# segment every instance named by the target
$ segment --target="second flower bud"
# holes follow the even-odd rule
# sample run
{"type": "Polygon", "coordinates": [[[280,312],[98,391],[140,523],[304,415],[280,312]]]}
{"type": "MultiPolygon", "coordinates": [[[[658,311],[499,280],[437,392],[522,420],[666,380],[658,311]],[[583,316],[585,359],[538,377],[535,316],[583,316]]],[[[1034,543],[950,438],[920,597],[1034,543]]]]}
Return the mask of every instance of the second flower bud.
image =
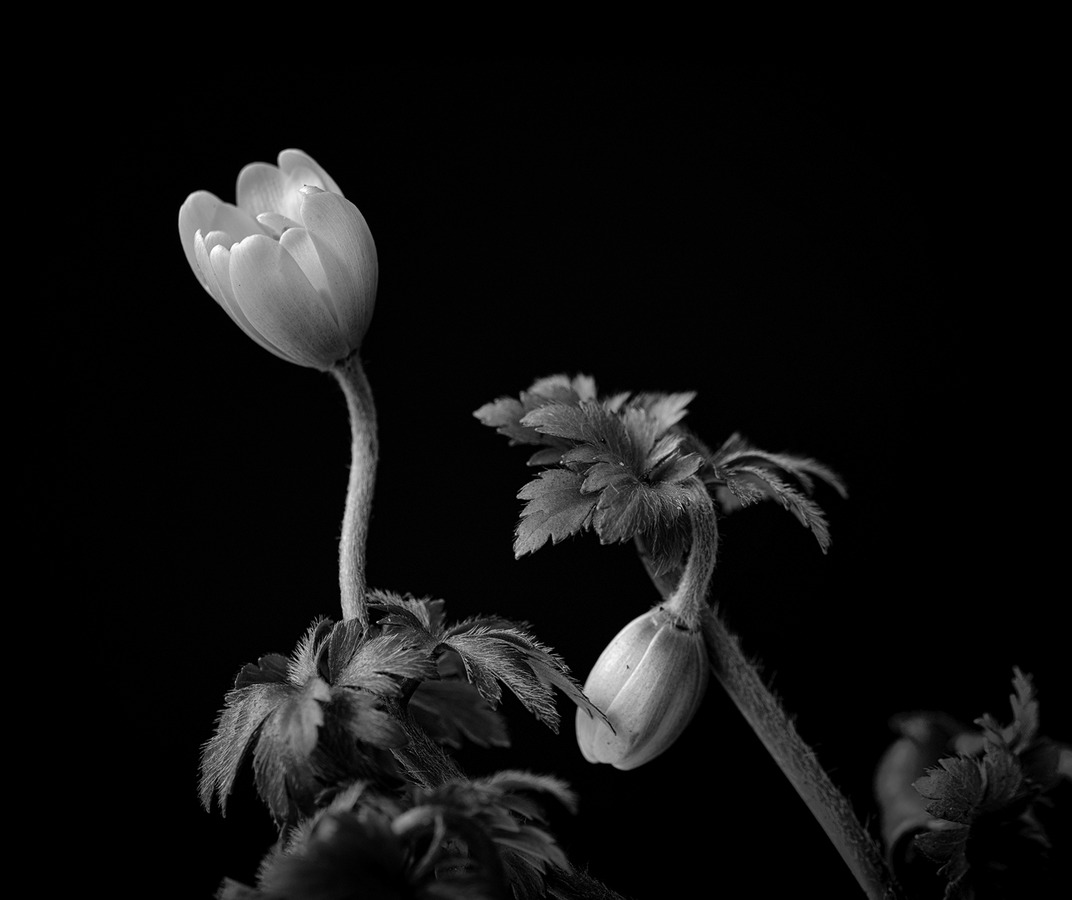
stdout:
{"type": "Polygon", "coordinates": [[[633,769],[649,761],[670,747],[694,716],[703,698],[709,679],[709,669],[702,631],[684,629],[679,617],[660,605],[639,616],[623,628],[600,655],[585,684],[584,691],[590,700],[606,714],[611,727],[578,708],[576,720],[577,740],[582,753],[589,762],[610,764],[622,770],[633,769]]]}

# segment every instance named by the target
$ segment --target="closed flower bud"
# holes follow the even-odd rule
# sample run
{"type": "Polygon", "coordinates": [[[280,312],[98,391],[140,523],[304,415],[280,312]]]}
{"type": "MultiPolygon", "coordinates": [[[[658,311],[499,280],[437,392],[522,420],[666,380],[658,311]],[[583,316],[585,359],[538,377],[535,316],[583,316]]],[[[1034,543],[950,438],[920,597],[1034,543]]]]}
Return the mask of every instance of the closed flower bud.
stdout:
{"type": "Polygon", "coordinates": [[[237,207],[204,190],[190,194],[179,211],[179,233],[189,264],[207,292],[254,341],[285,360],[325,370],[358,349],[372,316],[378,279],[377,254],[371,233],[359,209],[343,196],[335,182],[309,156],[295,149],[280,153],[277,166],[256,162],[243,168],[237,181],[237,207]]]}
{"type": "Polygon", "coordinates": [[[633,769],[651,760],[672,745],[696,713],[707,687],[709,668],[702,632],[685,630],[677,616],[662,607],[657,607],[636,618],[621,630],[600,655],[585,684],[584,691],[593,704],[605,713],[610,725],[578,708],[576,720],[577,740],[582,753],[590,763],[609,763],[622,770],[633,769]]]}

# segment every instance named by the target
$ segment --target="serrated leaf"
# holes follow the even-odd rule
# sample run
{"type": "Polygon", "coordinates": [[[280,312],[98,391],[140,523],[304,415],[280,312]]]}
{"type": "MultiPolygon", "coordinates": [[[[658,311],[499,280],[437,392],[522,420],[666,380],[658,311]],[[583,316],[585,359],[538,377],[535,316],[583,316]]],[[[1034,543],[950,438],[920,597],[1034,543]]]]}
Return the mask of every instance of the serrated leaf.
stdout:
{"type": "Polygon", "coordinates": [[[814,459],[789,453],[772,453],[753,446],[735,431],[716,452],[707,454],[710,466],[716,470],[753,466],[765,469],[773,468],[798,480],[806,492],[813,491],[815,479],[819,479],[835,489],[844,500],[848,495],[843,479],[829,467],[814,459]]]}
{"type": "Polygon", "coordinates": [[[459,749],[466,740],[482,747],[508,747],[510,743],[504,720],[480,694],[472,684],[462,681],[429,680],[421,683],[409,701],[409,708],[418,722],[433,740],[459,749]]]}
{"type": "Polygon", "coordinates": [[[599,494],[599,502],[593,518],[593,526],[599,536],[601,543],[606,544],[621,542],[629,539],[653,526],[655,517],[646,502],[642,485],[634,479],[630,479],[610,486],[599,494]]]}
{"type": "Polygon", "coordinates": [[[514,398],[503,397],[479,407],[473,415],[485,425],[493,428],[510,439],[513,444],[541,444],[545,442],[543,437],[533,429],[522,425],[521,420],[528,411],[520,401],[514,398]]]}
{"type": "Polygon", "coordinates": [[[289,660],[284,655],[272,653],[260,657],[256,664],[250,663],[245,665],[236,677],[234,687],[239,688],[262,683],[287,683],[289,660]]]}
{"type": "Polygon", "coordinates": [[[321,647],[331,634],[333,623],[328,618],[320,617],[313,622],[300,640],[288,664],[288,678],[293,685],[303,685],[311,678],[319,674],[319,661],[321,647]]]}
{"type": "Polygon", "coordinates": [[[389,627],[393,633],[410,641],[416,639],[424,645],[431,636],[439,633],[445,623],[445,601],[428,598],[415,598],[410,595],[404,595],[382,590],[372,590],[369,594],[369,603],[371,607],[387,612],[376,621],[381,628],[389,627]]]}
{"type": "Polygon", "coordinates": [[[1006,732],[1006,740],[1014,751],[1024,750],[1037,738],[1039,730],[1039,707],[1031,677],[1021,671],[1018,667],[1014,667],[1013,692],[1010,696],[1010,703],[1013,713],[1013,721],[1006,732]]]}
{"type": "Polygon", "coordinates": [[[593,521],[593,527],[597,532],[603,544],[625,541],[649,532],[661,525],[670,525],[684,516],[688,501],[688,492],[680,485],[664,483],[650,485],[632,479],[608,485],[602,492],[593,521]]]}
{"type": "Polygon", "coordinates": [[[616,461],[621,460],[639,473],[649,446],[641,444],[629,430],[621,417],[607,410],[602,404],[592,401],[585,401],[576,406],[556,403],[539,407],[525,416],[524,423],[550,438],[592,445],[598,454],[607,454],[616,461]]]}
{"type": "Polygon", "coordinates": [[[527,461],[527,466],[549,465],[553,465],[558,463],[566,451],[559,447],[553,447],[536,451],[527,461]]]}
{"type": "Polygon", "coordinates": [[[590,444],[581,444],[563,453],[560,459],[561,464],[576,471],[583,471],[591,464],[606,455],[600,448],[590,444]]]}
{"type": "Polygon", "coordinates": [[[985,788],[976,811],[980,815],[1000,810],[1012,805],[1022,796],[1023,774],[1017,759],[1006,747],[990,746],[983,759],[985,788]]]}
{"type": "Polygon", "coordinates": [[[685,434],[678,432],[664,434],[655,442],[646,459],[646,471],[650,471],[665,461],[674,458],[675,451],[679,449],[685,441],[685,434]]]}
{"type": "MultiPolygon", "coordinates": [[[[331,692],[330,724],[347,733],[351,742],[358,742],[382,749],[396,749],[406,745],[408,741],[404,730],[394,716],[381,707],[382,698],[360,690],[342,689],[331,692]]],[[[339,753],[345,757],[349,754],[339,753]]]]}
{"type": "Polygon", "coordinates": [[[278,704],[262,725],[254,750],[253,760],[255,781],[259,795],[278,820],[286,819],[291,805],[291,797],[296,794],[310,795],[316,788],[307,764],[310,755],[316,747],[319,729],[324,722],[322,704],[330,698],[329,688],[318,676],[310,679],[300,692],[289,694],[283,702],[278,704]]]}
{"type": "Polygon", "coordinates": [[[561,403],[576,403],[583,399],[591,399],[587,394],[591,391],[593,397],[595,386],[593,380],[587,376],[579,376],[573,380],[566,374],[557,374],[537,379],[525,392],[524,395],[534,396],[546,401],[561,403]],[[586,396],[581,396],[582,390],[586,396]]]}
{"type": "Polygon", "coordinates": [[[603,399],[601,402],[606,409],[611,412],[618,412],[629,398],[630,392],[621,392],[603,399]]]}
{"type": "Polygon", "coordinates": [[[286,744],[295,757],[305,757],[311,754],[316,745],[319,728],[324,723],[323,705],[331,700],[331,693],[327,684],[319,678],[312,678],[305,686],[301,693],[277,710],[280,737],[286,744]]]}
{"type": "Polygon", "coordinates": [[[582,493],[590,493],[602,491],[609,486],[613,486],[615,490],[622,490],[628,485],[634,485],[639,483],[638,479],[623,463],[599,462],[590,466],[586,471],[580,489],[582,493]]]}
{"type": "Polygon", "coordinates": [[[501,770],[473,781],[476,785],[490,787],[505,795],[511,795],[520,792],[532,792],[549,795],[570,812],[577,812],[577,796],[567,783],[558,777],[521,770],[501,770]]]}
{"type": "Polygon", "coordinates": [[[397,694],[402,680],[409,679],[420,680],[436,676],[434,661],[425,648],[408,644],[403,638],[395,634],[374,636],[362,642],[347,661],[334,674],[334,683],[342,687],[357,688],[385,696],[397,694]]]}
{"type": "Polygon", "coordinates": [[[639,468],[646,469],[649,462],[649,457],[655,445],[656,439],[660,433],[659,424],[647,411],[629,404],[621,411],[620,420],[627,435],[632,452],[630,461],[639,468]]]}
{"type": "Polygon", "coordinates": [[[567,446],[561,439],[539,433],[534,429],[522,423],[522,419],[531,411],[551,403],[574,406],[582,402],[596,400],[595,380],[586,375],[578,375],[572,379],[562,373],[538,379],[517,398],[503,397],[482,406],[474,412],[474,416],[484,424],[507,436],[512,444],[542,444],[567,450],[567,446]]]}
{"type": "Polygon", "coordinates": [[[588,527],[598,498],[581,493],[582,476],[570,470],[554,469],[541,472],[538,478],[525,485],[517,496],[527,501],[516,529],[514,551],[516,558],[537,550],[550,538],[553,544],[588,527]]]}
{"type": "Polygon", "coordinates": [[[661,435],[679,422],[687,413],[686,407],[696,396],[695,391],[669,394],[647,393],[642,393],[635,396],[630,404],[643,409],[654,422],[656,434],[661,435]]]}
{"type": "Polygon", "coordinates": [[[955,884],[961,880],[968,871],[968,866],[965,851],[970,832],[968,826],[950,822],[943,822],[934,824],[931,829],[917,836],[915,840],[918,847],[934,862],[940,864],[939,873],[948,879],[951,884],[955,884]]]}
{"type": "Polygon", "coordinates": [[[959,757],[940,759],[938,767],[930,768],[926,775],[915,782],[914,787],[926,801],[924,808],[932,816],[968,826],[975,817],[977,808],[984,795],[985,781],[982,765],[975,759],[959,757]]]}
{"type": "Polygon", "coordinates": [[[533,715],[557,733],[559,721],[552,688],[558,688],[578,705],[601,718],[606,718],[588,700],[560,657],[519,628],[498,628],[466,623],[460,628],[450,629],[443,635],[443,642],[462,657],[467,677],[490,703],[497,705],[502,695],[497,683],[503,683],[533,715]]]}
{"type": "Polygon", "coordinates": [[[673,484],[679,484],[695,474],[703,463],[703,459],[699,454],[691,453],[683,455],[676,453],[668,456],[661,464],[651,470],[649,477],[652,482],[661,482],[673,484]]]}
{"type": "Polygon", "coordinates": [[[822,510],[816,503],[769,470],[749,465],[727,470],[726,483],[743,505],[752,502],[756,497],[755,488],[777,501],[787,510],[793,513],[799,522],[812,532],[824,553],[828,551],[830,544],[829,528],[822,510]],[[750,481],[754,484],[752,489],[746,488],[740,483],[750,481]]]}
{"type": "Polygon", "coordinates": [[[542,406],[527,413],[523,420],[525,425],[534,429],[542,435],[549,435],[579,442],[597,442],[601,440],[603,430],[608,422],[615,421],[616,417],[609,415],[599,404],[588,402],[580,405],[560,403],[552,403],[542,406]]]}
{"type": "Polygon", "coordinates": [[[214,796],[218,800],[221,812],[225,815],[227,800],[232,790],[239,769],[254,739],[264,722],[275,708],[289,696],[289,686],[272,683],[260,683],[232,690],[226,695],[224,708],[219,715],[213,737],[202,746],[199,798],[206,811],[210,809],[214,796]]]}

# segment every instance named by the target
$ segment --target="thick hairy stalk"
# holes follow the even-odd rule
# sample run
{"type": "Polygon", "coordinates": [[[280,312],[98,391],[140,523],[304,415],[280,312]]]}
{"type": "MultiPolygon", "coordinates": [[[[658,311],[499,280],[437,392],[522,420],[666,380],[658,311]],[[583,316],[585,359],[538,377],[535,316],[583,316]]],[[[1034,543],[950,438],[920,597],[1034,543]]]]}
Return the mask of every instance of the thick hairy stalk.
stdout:
{"type": "MultiPolygon", "coordinates": [[[[847,799],[835,786],[811,749],[801,738],[777,697],[765,685],[756,666],[743,654],[738,638],[729,631],[715,609],[708,606],[703,612],[703,629],[712,671],[758,737],[817,820],[870,900],[901,900],[905,896],[887,866],[879,846],[860,823],[847,799]]],[[[646,546],[638,539],[637,546],[650,578],[668,604],[680,606],[683,613],[693,613],[699,593],[706,594],[717,551],[716,513],[705,490],[695,494],[689,510],[693,541],[686,566],[669,573],[658,573],[646,546]]]]}
{"type": "Polygon", "coordinates": [[[364,628],[368,623],[366,592],[366,543],[378,455],[376,412],[372,394],[358,352],[349,357],[331,369],[345,394],[351,425],[351,462],[339,552],[339,573],[343,619],[357,619],[364,628]]]}

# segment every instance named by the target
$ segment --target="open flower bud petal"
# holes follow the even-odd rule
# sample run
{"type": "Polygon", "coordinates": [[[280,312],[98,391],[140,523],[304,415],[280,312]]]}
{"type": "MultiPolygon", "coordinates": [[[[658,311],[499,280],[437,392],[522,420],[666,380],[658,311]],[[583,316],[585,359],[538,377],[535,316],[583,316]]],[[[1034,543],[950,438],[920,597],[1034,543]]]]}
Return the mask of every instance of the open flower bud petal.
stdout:
{"type": "Polygon", "coordinates": [[[372,318],[378,282],[378,260],[374,240],[363,216],[354,204],[337,194],[307,188],[302,191],[304,197],[300,212],[302,220],[311,235],[327,281],[327,287],[339,316],[339,325],[351,351],[358,348],[372,318]]]}
{"type": "Polygon", "coordinates": [[[292,201],[288,203],[286,178],[276,166],[265,163],[252,163],[245,166],[238,176],[236,192],[238,206],[254,217],[266,213],[275,213],[285,217],[294,218],[288,207],[298,205],[292,201]]]}
{"type": "Polygon", "coordinates": [[[278,237],[287,229],[296,227],[300,227],[300,223],[292,220],[278,213],[272,212],[257,214],[256,219],[266,232],[274,237],[278,237]]]}
{"type": "Polygon", "coordinates": [[[310,233],[305,227],[287,228],[280,237],[280,244],[294,259],[313,287],[321,296],[332,313],[333,318],[338,325],[338,316],[331,298],[327,277],[310,233]]]}
{"type": "Polygon", "coordinates": [[[282,151],[277,159],[280,170],[286,174],[291,183],[299,182],[302,184],[319,186],[326,191],[343,196],[343,192],[337,184],[323,168],[306,153],[297,149],[291,148],[282,151]]]}
{"type": "Polygon", "coordinates": [[[294,361],[258,332],[248,320],[238,303],[231,284],[230,267],[230,247],[217,243],[209,252],[209,259],[216,286],[220,292],[223,301],[221,304],[238,326],[258,344],[276,356],[289,362],[294,361]]]}
{"type": "Polygon", "coordinates": [[[279,243],[264,235],[255,235],[232,247],[230,266],[231,285],[239,306],[252,326],[266,339],[279,348],[294,362],[316,368],[324,368],[346,355],[346,347],[333,317],[294,259],[279,243]]]}
{"type": "Polygon", "coordinates": [[[178,223],[181,244],[191,267],[206,288],[211,293],[196,259],[194,244],[195,236],[199,229],[203,236],[215,232],[225,232],[234,243],[250,235],[260,233],[261,229],[253,219],[241,210],[230,204],[224,202],[208,191],[197,191],[189,195],[180,208],[178,223]]]}
{"type": "Polygon", "coordinates": [[[659,607],[634,619],[611,642],[598,659],[584,686],[585,694],[606,713],[610,726],[578,708],[576,723],[578,745],[589,762],[609,763],[622,770],[635,768],[651,760],[670,747],[692,719],[704,696],[709,678],[709,670],[702,632],[682,629],[673,615],[659,607]]]}
{"type": "Polygon", "coordinates": [[[304,185],[312,185],[342,195],[335,183],[311,157],[301,151],[290,149],[279,154],[277,166],[266,163],[251,163],[242,169],[237,180],[236,193],[238,206],[252,216],[273,212],[298,222],[301,199],[297,192],[304,185]]]}

